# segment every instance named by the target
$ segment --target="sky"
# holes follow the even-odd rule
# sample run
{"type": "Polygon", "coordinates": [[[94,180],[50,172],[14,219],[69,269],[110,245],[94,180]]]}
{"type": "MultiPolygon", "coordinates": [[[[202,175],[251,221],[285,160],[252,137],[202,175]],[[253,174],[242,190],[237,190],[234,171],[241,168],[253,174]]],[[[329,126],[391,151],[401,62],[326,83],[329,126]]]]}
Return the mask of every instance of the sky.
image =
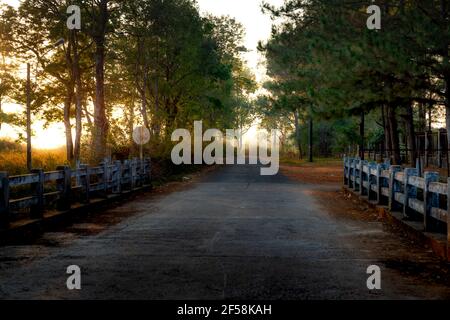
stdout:
{"type": "Polygon", "coordinates": [[[17,0],[0,0],[0,3],[5,3],[10,5],[17,6],[19,1],[17,0]]]}
{"type": "MultiPolygon", "coordinates": [[[[261,61],[261,56],[257,51],[257,45],[259,40],[266,40],[269,38],[271,30],[272,22],[269,16],[262,13],[261,10],[261,6],[262,0],[197,0],[201,11],[203,13],[209,12],[215,15],[229,15],[234,18],[239,22],[242,23],[246,31],[245,42],[245,46],[250,52],[244,55],[248,63],[248,64],[255,74],[259,82],[262,81],[265,73],[264,67],[258,65],[261,61]]],[[[265,2],[278,6],[283,4],[284,0],[266,0],[265,2]]]]}
{"type": "MultiPolygon", "coordinates": [[[[249,67],[255,75],[258,82],[264,81],[265,70],[262,57],[257,50],[257,45],[260,40],[264,41],[268,39],[270,35],[272,22],[269,16],[263,14],[261,10],[262,0],[197,0],[200,10],[202,14],[210,13],[217,16],[224,15],[228,15],[234,18],[243,25],[246,31],[244,45],[250,51],[242,55],[249,67]]],[[[38,148],[43,148],[50,149],[59,147],[65,145],[65,139],[64,128],[62,124],[53,124],[44,130],[42,121],[34,121],[32,127],[35,134],[32,139],[33,145],[38,148]]],[[[0,132],[0,138],[5,137],[9,137],[15,139],[17,136],[16,130],[7,125],[2,125],[0,132]]],[[[0,0],[0,3],[17,6],[19,2],[18,0],[0,0]]],[[[4,108],[4,112],[11,112],[21,107],[10,105],[4,108]]],[[[284,0],[267,0],[265,1],[277,6],[282,4],[284,0]]]]}

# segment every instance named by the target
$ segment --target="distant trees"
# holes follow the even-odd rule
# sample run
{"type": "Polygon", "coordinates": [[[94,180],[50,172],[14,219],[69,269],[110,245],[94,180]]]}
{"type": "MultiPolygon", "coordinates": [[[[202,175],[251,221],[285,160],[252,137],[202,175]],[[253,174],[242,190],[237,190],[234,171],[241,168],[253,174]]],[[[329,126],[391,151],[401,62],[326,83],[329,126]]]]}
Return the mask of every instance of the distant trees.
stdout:
{"type": "MultiPolygon", "coordinates": [[[[267,56],[269,73],[274,81],[267,87],[276,88],[289,86],[289,95],[302,100],[287,102],[286,109],[306,107],[317,119],[337,119],[350,116],[354,122],[359,122],[359,127],[348,143],[357,143],[362,150],[366,144],[365,138],[370,135],[369,130],[382,130],[387,151],[397,164],[400,160],[400,148],[403,140],[410,150],[410,160],[414,162],[417,156],[414,131],[427,129],[422,125],[428,116],[426,110],[445,107],[447,111],[447,129],[450,129],[449,93],[448,86],[450,25],[448,19],[449,1],[420,1],[416,0],[380,1],[376,3],[381,9],[382,21],[381,30],[369,30],[366,26],[368,4],[353,1],[297,0],[288,2],[279,9],[265,4],[265,9],[274,17],[283,19],[282,23],[274,27],[272,37],[267,44],[260,46],[267,56]],[[374,122],[363,121],[369,116],[375,115],[374,122]],[[398,138],[400,131],[405,139],[398,138]]],[[[281,96],[270,90],[273,98],[279,103],[281,96]]],[[[310,115],[308,111],[303,117],[303,124],[310,115]]]]}
{"type": "MultiPolygon", "coordinates": [[[[73,139],[72,132],[73,104],[76,100],[77,110],[81,102],[81,72],[80,58],[84,61],[83,68],[88,69],[89,59],[89,52],[84,52],[85,56],[81,58],[78,52],[83,50],[82,46],[89,48],[86,37],[77,36],[74,31],[68,30],[66,26],[66,17],[67,1],[61,0],[46,1],[36,0],[23,0],[18,10],[14,12],[14,19],[8,20],[15,54],[11,57],[17,61],[25,61],[31,63],[34,68],[32,103],[34,113],[39,115],[48,122],[62,121],[65,127],[66,137],[66,157],[69,162],[73,162],[79,159],[80,154],[81,128],[81,115],[77,114],[77,125],[75,139],[73,139]],[[59,46],[55,47],[57,41],[59,46]]],[[[22,89],[18,88],[15,97],[16,102],[22,104],[24,99],[22,89]]]]}

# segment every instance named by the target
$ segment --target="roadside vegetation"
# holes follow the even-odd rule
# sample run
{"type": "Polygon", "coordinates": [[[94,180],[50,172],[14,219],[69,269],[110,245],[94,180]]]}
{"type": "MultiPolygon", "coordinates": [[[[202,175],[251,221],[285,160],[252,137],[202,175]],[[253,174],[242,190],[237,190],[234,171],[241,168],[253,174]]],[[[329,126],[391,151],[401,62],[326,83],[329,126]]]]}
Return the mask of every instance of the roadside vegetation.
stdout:
{"type": "MultiPolygon", "coordinates": [[[[131,1],[101,0],[97,1],[77,0],[70,3],[81,7],[82,29],[69,30],[66,26],[68,3],[64,0],[23,0],[17,9],[7,5],[0,5],[0,125],[8,125],[21,130],[26,127],[25,108],[8,113],[1,107],[10,102],[25,107],[27,101],[26,81],[23,70],[29,62],[32,66],[30,102],[33,120],[43,120],[45,124],[59,123],[65,126],[65,157],[54,156],[59,163],[68,163],[73,165],[77,162],[96,164],[105,158],[126,159],[139,155],[139,149],[132,139],[133,128],[142,124],[151,132],[151,141],[144,146],[144,153],[162,163],[169,158],[172,147],[171,134],[175,128],[192,129],[194,120],[202,120],[205,126],[222,130],[228,128],[242,128],[250,123],[253,103],[249,95],[257,89],[254,77],[240,54],[248,49],[243,46],[244,28],[229,16],[201,16],[196,2],[189,0],[153,0],[131,1]]],[[[5,162],[0,166],[14,172],[22,165],[22,147],[18,147],[11,152],[0,146],[5,162]]],[[[51,167],[53,156],[42,155],[44,163],[47,156],[49,163],[40,164],[41,154],[37,151],[33,156],[33,166],[51,167]]]]}
{"type": "Polygon", "coordinates": [[[408,150],[409,161],[415,165],[418,154],[416,132],[428,132],[439,127],[447,128],[447,138],[450,134],[450,55],[448,50],[450,38],[450,7],[448,1],[394,0],[380,0],[376,2],[315,0],[287,0],[280,8],[265,4],[264,9],[274,20],[272,35],[268,42],[260,43],[260,51],[266,54],[269,80],[264,84],[267,94],[260,96],[257,105],[264,126],[281,128],[286,145],[297,148],[297,155],[301,158],[308,154],[310,145],[314,155],[329,156],[340,154],[364,155],[363,150],[370,148],[382,149],[383,156],[391,158],[393,164],[401,164],[401,150],[408,150]],[[381,30],[369,30],[367,7],[374,3],[380,10],[381,30]]]}
{"type": "MultiPolygon", "coordinates": [[[[12,175],[18,175],[26,172],[26,148],[24,145],[14,142],[6,140],[0,140],[0,171],[5,171],[12,175]]],[[[64,146],[58,149],[44,150],[38,149],[34,150],[33,161],[35,168],[41,168],[46,171],[51,171],[56,169],[56,167],[66,163],[65,152],[64,146]]]]}
{"type": "MultiPolygon", "coordinates": [[[[246,130],[257,122],[262,129],[279,129],[283,157],[293,159],[338,158],[345,154],[364,156],[364,149],[378,149],[396,165],[403,161],[401,151],[407,149],[409,162],[414,164],[419,155],[417,132],[429,132],[439,127],[450,129],[450,80],[449,27],[450,7],[446,1],[422,1],[416,0],[376,1],[381,11],[381,30],[369,30],[366,26],[368,4],[354,1],[305,0],[287,0],[278,8],[263,2],[262,10],[274,20],[270,40],[260,43],[258,51],[266,57],[267,77],[265,83],[259,85],[243,59],[245,30],[240,23],[228,16],[201,15],[196,0],[89,1],[77,0],[70,3],[81,7],[82,30],[69,30],[66,26],[67,0],[21,0],[18,9],[3,4],[0,8],[0,124],[23,130],[26,126],[24,110],[6,113],[3,105],[13,103],[25,107],[27,100],[24,66],[32,64],[29,98],[33,120],[43,120],[45,124],[59,123],[65,126],[65,150],[33,152],[34,167],[51,168],[53,164],[98,163],[106,157],[125,159],[139,156],[139,150],[132,138],[133,129],[141,124],[151,132],[151,140],[144,147],[144,154],[149,155],[165,168],[173,145],[171,134],[175,128],[193,129],[194,120],[202,120],[205,128],[246,130]]],[[[18,173],[23,167],[23,148],[10,149],[1,143],[2,169],[18,173]]]]}

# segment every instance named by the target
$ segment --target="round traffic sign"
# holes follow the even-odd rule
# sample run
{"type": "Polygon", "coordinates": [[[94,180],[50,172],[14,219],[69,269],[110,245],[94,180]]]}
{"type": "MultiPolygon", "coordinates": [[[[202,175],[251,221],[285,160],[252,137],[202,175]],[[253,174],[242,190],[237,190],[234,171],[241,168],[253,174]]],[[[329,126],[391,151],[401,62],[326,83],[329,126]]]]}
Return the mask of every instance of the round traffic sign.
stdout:
{"type": "Polygon", "coordinates": [[[147,128],[143,126],[138,126],[140,127],[136,127],[133,132],[133,140],[137,143],[135,144],[142,145],[147,144],[150,140],[150,132],[147,128]]]}

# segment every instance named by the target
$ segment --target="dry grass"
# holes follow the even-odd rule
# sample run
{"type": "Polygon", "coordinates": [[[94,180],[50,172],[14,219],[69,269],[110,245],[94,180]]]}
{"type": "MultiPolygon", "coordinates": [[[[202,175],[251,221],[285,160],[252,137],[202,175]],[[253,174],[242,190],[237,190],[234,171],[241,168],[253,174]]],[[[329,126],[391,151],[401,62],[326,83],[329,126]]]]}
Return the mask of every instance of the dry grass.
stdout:
{"type": "Polygon", "coordinates": [[[311,163],[305,158],[301,160],[299,159],[293,158],[283,157],[279,159],[282,165],[298,167],[298,166],[305,167],[327,167],[331,166],[334,167],[339,166],[343,167],[343,160],[339,158],[314,158],[314,161],[311,163]]]}
{"type": "MultiPolygon", "coordinates": [[[[18,148],[15,150],[4,150],[0,151],[0,171],[6,171],[11,175],[15,175],[27,173],[26,164],[26,151],[22,148],[18,148]]],[[[49,150],[33,150],[32,158],[33,160],[33,168],[39,168],[48,171],[55,170],[57,166],[66,164],[66,157],[64,148],[59,149],[49,150]]]]}
{"type": "Polygon", "coordinates": [[[318,185],[338,184],[342,182],[342,160],[334,159],[330,159],[317,159],[312,163],[306,162],[305,160],[289,159],[282,159],[280,168],[282,173],[294,180],[309,184],[320,184],[318,185]]]}

